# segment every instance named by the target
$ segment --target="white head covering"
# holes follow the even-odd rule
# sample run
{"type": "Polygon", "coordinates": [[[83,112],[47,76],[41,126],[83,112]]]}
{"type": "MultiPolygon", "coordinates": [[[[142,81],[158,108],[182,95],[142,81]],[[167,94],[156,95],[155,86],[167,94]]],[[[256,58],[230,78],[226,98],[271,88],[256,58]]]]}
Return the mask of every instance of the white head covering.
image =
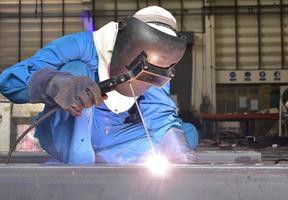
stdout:
{"type": "Polygon", "coordinates": [[[146,23],[154,28],[155,28],[170,35],[176,36],[176,32],[178,31],[177,26],[176,20],[172,14],[168,11],[161,7],[157,6],[151,6],[142,9],[136,12],[133,16],[134,17],[146,23]],[[167,27],[168,25],[169,27],[169,28],[167,27]],[[161,25],[162,23],[162,27],[161,25]]]}
{"type": "MultiPolygon", "coordinates": [[[[110,22],[97,31],[94,32],[94,40],[98,55],[99,59],[99,66],[98,71],[99,81],[103,81],[110,78],[109,73],[109,65],[111,60],[113,48],[115,43],[118,31],[118,24],[114,22],[110,22]]],[[[152,6],[141,9],[132,16],[146,23],[152,27],[170,35],[176,36],[177,27],[176,20],[170,12],[158,6],[152,6]]],[[[114,90],[107,93],[108,98],[104,102],[109,109],[113,112],[117,114],[128,110],[132,107],[135,102],[133,97],[129,97],[125,96],[114,90]]]]}

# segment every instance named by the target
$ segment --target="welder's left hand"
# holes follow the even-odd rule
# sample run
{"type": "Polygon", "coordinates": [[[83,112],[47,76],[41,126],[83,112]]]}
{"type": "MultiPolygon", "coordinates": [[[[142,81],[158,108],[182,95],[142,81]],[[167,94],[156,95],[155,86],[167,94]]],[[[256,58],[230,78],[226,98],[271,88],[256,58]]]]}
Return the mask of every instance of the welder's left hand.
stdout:
{"type": "Polygon", "coordinates": [[[162,140],[160,145],[161,151],[171,162],[180,163],[193,163],[196,161],[196,157],[190,145],[186,139],[182,130],[177,128],[171,128],[165,135],[162,140]]]}

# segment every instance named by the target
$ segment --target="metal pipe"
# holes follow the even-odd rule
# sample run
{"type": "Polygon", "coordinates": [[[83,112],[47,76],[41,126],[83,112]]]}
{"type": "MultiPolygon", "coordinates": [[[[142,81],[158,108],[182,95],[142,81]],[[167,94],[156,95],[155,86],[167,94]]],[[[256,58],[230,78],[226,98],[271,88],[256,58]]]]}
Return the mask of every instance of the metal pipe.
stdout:
{"type": "Polygon", "coordinates": [[[95,4],[95,0],[92,0],[92,16],[93,30],[97,29],[96,28],[95,15],[96,11],[95,4]]]}
{"type": "Polygon", "coordinates": [[[21,19],[22,9],[21,10],[22,5],[22,1],[20,0],[19,0],[18,5],[18,62],[22,61],[21,60],[21,38],[22,26],[21,22],[22,23],[21,19]]]}
{"type": "MultiPolygon", "coordinates": [[[[234,6],[232,7],[228,7],[232,9],[226,10],[219,10],[219,12],[215,12],[213,7],[206,7],[199,9],[185,8],[185,12],[184,16],[199,16],[203,15],[203,11],[205,16],[209,15],[213,15],[212,14],[217,16],[222,15],[234,14],[235,12],[234,6]]],[[[238,16],[241,15],[257,15],[257,9],[256,9],[252,6],[248,6],[244,7],[238,5],[238,16]]],[[[97,17],[114,17],[114,14],[109,14],[114,12],[114,10],[95,10],[94,16],[97,17]]],[[[274,5],[275,9],[272,11],[265,11],[265,7],[268,7],[266,6],[260,6],[261,10],[261,14],[279,14],[279,8],[281,7],[275,6],[274,5]]],[[[17,18],[19,17],[19,13],[0,13],[0,18],[17,18]]],[[[62,13],[43,13],[43,18],[50,17],[62,17],[62,13]]],[[[119,14],[118,12],[118,17],[126,16],[136,10],[126,10],[122,9],[124,10],[117,10],[122,12],[123,13],[127,12],[127,15],[125,14],[119,14]]],[[[80,17],[82,16],[78,13],[65,13],[65,17],[80,17]]],[[[31,13],[23,13],[20,18],[30,18],[35,16],[35,14],[31,13]]],[[[182,14],[179,14],[180,10],[181,9],[169,9],[172,13],[173,11],[174,16],[179,16],[182,14]]],[[[283,14],[288,14],[288,5],[283,4],[283,14]]],[[[140,5],[139,0],[138,0],[137,9],[140,9],[140,5]]]]}
{"type": "Polygon", "coordinates": [[[202,6],[201,10],[202,14],[201,13],[202,27],[202,33],[205,33],[206,29],[205,24],[205,19],[206,13],[205,4],[205,0],[202,0],[202,6]]]}
{"type": "Polygon", "coordinates": [[[239,38],[238,21],[238,0],[234,0],[234,5],[235,13],[234,17],[235,25],[235,65],[237,71],[239,68],[239,38]]]}
{"type": "Polygon", "coordinates": [[[284,44],[285,46],[284,35],[284,22],[283,17],[284,19],[283,6],[283,0],[280,0],[280,30],[281,46],[281,69],[284,69],[285,67],[285,48],[284,44]]]}
{"type": "Polygon", "coordinates": [[[238,107],[239,103],[239,97],[238,99],[239,93],[239,89],[237,86],[234,91],[235,93],[234,92],[235,96],[235,100],[234,98],[235,102],[235,105],[234,103],[235,108],[235,112],[238,113],[239,111],[239,105],[238,107]]]}
{"type": "Polygon", "coordinates": [[[224,100],[225,98],[224,105],[224,112],[227,113],[228,111],[228,91],[226,90],[228,90],[227,86],[224,86],[224,100]]]}
{"type": "Polygon", "coordinates": [[[140,4],[139,0],[136,0],[136,7],[138,11],[140,8],[140,4]]]}
{"type": "Polygon", "coordinates": [[[65,0],[62,0],[62,36],[65,35],[65,0]]]}
{"type": "Polygon", "coordinates": [[[41,11],[40,16],[40,48],[44,47],[43,46],[43,0],[41,0],[40,3],[40,13],[41,11]]]}
{"type": "Polygon", "coordinates": [[[117,21],[118,17],[118,9],[117,0],[114,0],[114,21],[117,21]]]}
{"type": "Polygon", "coordinates": [[[184,11],[183,0],[180,0],[180,30],[183,31],[184,29],[184,11]]]}
{"type": "Polygon", "coordinates": [[[262,46],[261,41],[262,43],[261,38],[261,13],[260,0],[257,0],[257,22],[258,38],[258,69],[260,70],[262,66],[262,48],[261,48],[262,46]]]}

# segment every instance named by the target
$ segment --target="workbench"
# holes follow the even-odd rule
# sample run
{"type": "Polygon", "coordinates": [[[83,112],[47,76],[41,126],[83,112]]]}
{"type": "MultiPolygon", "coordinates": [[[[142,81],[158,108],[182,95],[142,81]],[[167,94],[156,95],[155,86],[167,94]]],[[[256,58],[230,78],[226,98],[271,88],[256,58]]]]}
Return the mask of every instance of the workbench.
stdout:
{"type": "Polygon", "coordinates": [[[244,131],[244,136],[248,137],[252,137],[254,132],[255,122],[255,121],[260,120],[268,120],[275,121],[275,122],[279,120],[279,114],[277,113],[201,113],[196,115],[201,119],[204,126],[204,135],[206,134],[210,134],[209,129],[211,125],[216,128],[212,131],[216,134],[217,142],[219,143],[218,133],[217,128],[217,122],[230,121],[236,121],[244,124],[244,128],[243,133],[244,131]]]}

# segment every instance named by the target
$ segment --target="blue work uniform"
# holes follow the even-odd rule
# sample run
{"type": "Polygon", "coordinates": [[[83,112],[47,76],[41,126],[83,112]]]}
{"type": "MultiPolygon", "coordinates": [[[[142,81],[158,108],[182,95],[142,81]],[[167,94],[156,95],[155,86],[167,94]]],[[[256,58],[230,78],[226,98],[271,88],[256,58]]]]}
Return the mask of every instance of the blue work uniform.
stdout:
{"type": "MultiPolygon", "coordinates": [[[[94,106],[90,109],[84,109],[83,115],[87,117],[77,119],[65,111],[59,111],[38,126],[36,130],[36,135],[39,139],[41,146],[52,156],[65,163],[92,163],[99,161],[110,163],[133,163],[150,150],[149,143],[138,112],[134,107],[127,111],[117,114],[110,111],[104,103],[99,107],[94,106]],[[75,123],[82,124],[83,131],[78,136],[74,135],[75,123]]],[[[29,103],[29,93],[28,89],[29,81],[33,73],[44,68],[51,68],[63,71],[67,71],[75,75],[86,75],[98,82],[98,55],[94,44],[92,32],[82,32],[68,35],[51,42],[37,52],[31,57],[14,65],[2,72],[0,76],[0,92],[14,103],[29,103]]],[[[181,119],[177,117],[176,107],[174,102],[169,96],[169,83],[161,88],[152,87],[137,99],[150,135],[154,144],[156,149],[160,144],[162,139],[166,132],[172,129],[182,131],[182,123],[181,119]]],[[[194,126],[185,124],[190,145],[195,149],[198,141],[197,132],[194,126]]],[[[43,113],[50,109],[46,106],[43,113]]]]}

